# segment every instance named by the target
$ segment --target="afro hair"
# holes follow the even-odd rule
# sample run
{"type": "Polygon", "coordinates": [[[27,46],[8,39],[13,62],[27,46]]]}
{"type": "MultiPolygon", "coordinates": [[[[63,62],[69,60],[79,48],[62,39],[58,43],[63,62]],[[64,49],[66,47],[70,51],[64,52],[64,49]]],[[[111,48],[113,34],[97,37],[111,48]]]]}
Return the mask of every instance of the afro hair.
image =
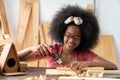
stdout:
{"type": "MultiPolygon", "coordinates": [[[[80,31],[82,31],[81,40],[81,42],[77,48],[77,49],[82,50],[86,50],[91,49],[96,46],[96,45],[98,41],[99,34],[100,30],[99,32],[99,27],[98,22],[94,14],[86,10],[81,8],[77,5],[69,5],[65,7],[64,7],[59,11],[57,13],[54,17],[52,21],[51,26],[49,33],[50,33],[52,39],[59,43],[60,43],[64,44],[63,40],[65,32],[69,24],[67,26],[64,22],[68,17],[72,16],[76,17],[80,17],[83,21],[84,22],[80,25],[79,26],[80,31]]],[[[73,23],[74,22],[70,23],[70,25],[72,24],[76,25],[73,23]]]]}

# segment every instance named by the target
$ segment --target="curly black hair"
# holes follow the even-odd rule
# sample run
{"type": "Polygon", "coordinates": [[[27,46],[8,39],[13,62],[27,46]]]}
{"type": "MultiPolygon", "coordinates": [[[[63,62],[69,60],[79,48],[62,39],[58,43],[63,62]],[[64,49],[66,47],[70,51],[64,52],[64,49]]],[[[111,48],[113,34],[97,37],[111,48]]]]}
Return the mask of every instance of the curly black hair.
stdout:
{"type": "MultiPolygon", "coordinates": [[[[68,17],[72,16],[76,17],[80,17],[83,21],[83,22],[80,26],[79,24],[80,31],[82,31],[81,39],[81,43],[79,45],[76,49],[82,50],[86,50],[91,49],[96,46],[97,42],[98,42],[99,32],[100,32],[98,22],[94,14],[86,10],[81,8],[77,5],[69,5],[65,7],[64,7],[59,11],[57,13],[54,17],[52,21],[50,30],[49,32],[51,36],[51,38],[57,42],[65,44],[63,42],[63,38],[66,30],[69,24],[67,26],[64,22],[68,17]]],[[[70,22],[70,26],[71,24],[75,25],[73,22],[71,23],[70,22]]]]}

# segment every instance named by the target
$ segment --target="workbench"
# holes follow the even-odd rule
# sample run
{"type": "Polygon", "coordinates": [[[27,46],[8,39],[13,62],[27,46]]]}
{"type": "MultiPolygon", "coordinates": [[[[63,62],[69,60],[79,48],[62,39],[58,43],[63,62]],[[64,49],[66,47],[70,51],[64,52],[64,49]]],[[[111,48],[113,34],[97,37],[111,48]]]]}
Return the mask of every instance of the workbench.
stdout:
{"type": "MultiPolygon", "coordinates": [[[[15,76],[5,76],[1,74],[0,75],[0,80],[24,80],[26,78],[31,77],[35,77],[35,76],[39,77],[41,75],[45,75],[45,70],[48,68],[36,67],[29,67],[27,70],[27,74],[23,75],[15,76]]],[[[104,75],[105,78],[110,78],[117,79],[119,80],[120,78],[120,74],[118,75],[104,75]]],[[[49,77],[47,80],[51,80],[52,79],[52,77],[49,77]]],[[[57,76],[56,78],[54,76],[53,79],[54,77],[55,79],[53,80],[57,80],[57,76]]],[[[108,79],[108,80],[109,80],[110,79],[108,79]]]]}

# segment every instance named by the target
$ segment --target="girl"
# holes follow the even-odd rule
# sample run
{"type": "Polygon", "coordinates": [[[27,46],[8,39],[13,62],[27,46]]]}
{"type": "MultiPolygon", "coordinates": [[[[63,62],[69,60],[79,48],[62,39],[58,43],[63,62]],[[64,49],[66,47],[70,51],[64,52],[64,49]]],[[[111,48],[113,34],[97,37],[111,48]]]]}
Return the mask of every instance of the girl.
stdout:
{"type": "Polygon", "coordinates": [[[96,46],[98,40],[99,32],[99,27],[98,22],[96,18],[92,13],[87,11],[83,9],[78,6],[72,6],[68,5],[68,6],[63,8],[59,11],[57,13],[53,19],[51,25],[50,31],[49,32],[51,36],[51,38],[57,42],[58,42],[57,44],[45,45],[41,45],[30,47],[19,52],[18,53],[20,60],[24,60],[23,61],[32,59],[31,60],[36,59],[36,56],[40,58],[45,58],[47,61],[47,67],[51,67],[53,68],[66,66],[76,70],[76,69],[80,69],[86,67],[103,67],[106,69],[117,69],[116,65],[100,57],[91,51],[92,48],[96,46]],[[55,61],[55,57],[51,55],[51,50],[50,52],[49,46],[51,46],[58,52],[54,54],[56,55],[57,54],[61,61],[62,62],[58,63],[55,61]],[[37,56],[36,54],[37,51],[37,56]]]}

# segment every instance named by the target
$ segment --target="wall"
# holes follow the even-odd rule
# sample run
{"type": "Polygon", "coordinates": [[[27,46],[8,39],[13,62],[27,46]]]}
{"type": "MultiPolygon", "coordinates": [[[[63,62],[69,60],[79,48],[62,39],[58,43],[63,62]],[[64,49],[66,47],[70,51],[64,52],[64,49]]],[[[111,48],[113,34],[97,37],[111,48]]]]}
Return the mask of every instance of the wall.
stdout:
{"type": "MultiPolygon", "coordinates": [[[[98,19],[100,25],[101,33],[102,34],[109,34],[113,35],[115,43],[115,46],[118,60],[120,57],[120,37],[119,33],[120,34],[119,30],[120,22],[119,23],[120,19],[120,8],[119,10],[120,6],[120,0],[96,0],[96,15],[98,19]]],[[[73,5],[77,4],[84,8],[85,8],[87,4],[93,4],[93,0],[40,0],[40,20],[41,22],[50,21],[53,17],[56,11],[63,6],[67,5],[65,4],[69,4],[73,5]]],[[[8,18],[8,19],[10,26],[13,38],[16,39],[17,33],[18,20],[19,10],[19,0],[3,0],[5,1],[5,5],[8,18]]],[[[118,62],[120,66],[120,61],[118,61],[118,62]]]]}

